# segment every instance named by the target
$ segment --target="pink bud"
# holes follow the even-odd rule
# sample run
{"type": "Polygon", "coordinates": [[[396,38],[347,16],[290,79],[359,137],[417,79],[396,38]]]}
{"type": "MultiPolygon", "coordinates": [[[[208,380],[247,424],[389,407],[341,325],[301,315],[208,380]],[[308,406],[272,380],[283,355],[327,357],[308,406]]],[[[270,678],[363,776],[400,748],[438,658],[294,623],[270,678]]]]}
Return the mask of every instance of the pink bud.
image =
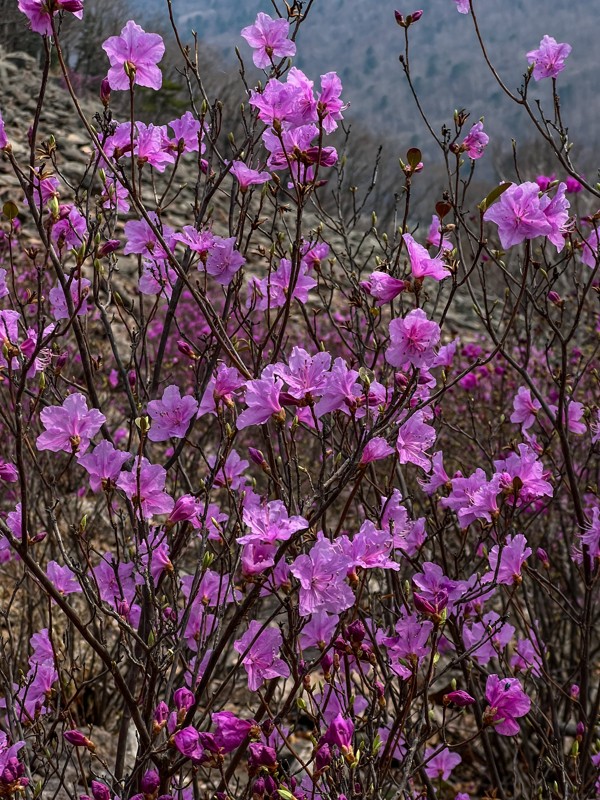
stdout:
{"type": "Polygon", "coordinates": [[[443,700],[444,705],[447,705],[451,703],[460,707],[465,707],[474,703],[475,703],[475,699],[465,691],[461,690],[456,690],[444,695],[443,700]]]}
{"type": "Polygon", "coordinates": [[[87,747],[92,753],[95,749],[94,743],[78,730],[68,730],[63,733],[64,739],[69,743],[77,747],[87,747]]]}
{"type": "Polygon", "coordinates": [[[121,241],[114,239],[110,239],[105,242],[98,250],[98,258],[101,258],[114,252],[121,246],[121,241]]]}

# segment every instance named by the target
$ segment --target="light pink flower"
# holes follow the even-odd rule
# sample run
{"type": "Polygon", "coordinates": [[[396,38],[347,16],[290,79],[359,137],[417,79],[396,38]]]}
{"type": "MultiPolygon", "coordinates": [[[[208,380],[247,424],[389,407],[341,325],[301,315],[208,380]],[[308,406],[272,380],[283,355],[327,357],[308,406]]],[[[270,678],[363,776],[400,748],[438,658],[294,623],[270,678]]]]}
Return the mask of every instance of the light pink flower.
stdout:
{"type": "Polygon", "coordinates": [[[91,491],[97,492],[115,482],[119,475],[125,462],[130,458],[130,453],[117,450],[110,442],[103,440],[94,448],[93,452],[79,457],[77,462],[89,473],[91,491]]]}
{"type": "MultiPolygon", "coordinates": [[[[19,0],[18,9],[28,17],[30,25],[32,31],[45,35],[51,36],[52,32],[51,14],[48,9],[49,5],[47,0],[19,0]]],[[[82,19],[83,15],[83,0],[57,0],[52,16],[55,16],[61,10],[71,11],[76,18],[82,19]]]]}
{"type": "Polygon", "coordinates": [[[289,24],[287,20],[281,19],[274,20],[267,14],[260,12],[257,16],[255,23],[242,29],[241,35],[254,50],[253,57],[254,64],[260,69],[268,68],[272,63],[274,58],[282,58],[296,55],[296,44],[287,38],[289,33],[289,24]]]}
{"type": "Polygon", "coordinates": [[[166,479],[166,470],[159,465],[153,465],[144,456],[141,460],[137,456],[131,471],[121,472],[116,484],[131,501],[140,506],[144,519],[148,519],[157,514],[169,514],[174,508],[174,499],[164,491],[166,479]]]}
{"type": "Polygon", "coordinates": [[[393,366],[401,368],[412,366],[418,369],[429,367],[436,356],[436,348],[440,339],[440,329],[436,322],[429,320],[422,309],[415,309],[403,318],[392,320],[389,327],[390,333],[390,343],[385,354],[385,360],[393,366]]]}
{"type": "Polygon", "coordinates": [[[471,159],[476,160],[483,156],[485,148],[489,142],[489,136],[483,131],[483,122],[479,121],[473,125],[466,137],[462,143],[462,148],[464,148],[471,159]]]}
{"type": "Polygon", "coordinates": [[[527,714],[531,707],[531,700],[524,692],[518,679],[514,678],[500,678],[496,673],[488,677],[486,685],[486,696],[489,706],[484,713],[484,719],[494,726],[496,731],[502,735],[516,735],[519,731],[519,725],[516,719],[527,714]]]}
{"type": "Polygon", "coordinates": [[[93,436],[98,432],[106,420],[105,416],[95,408],[88,409],[86,399],[81,393],[75,393],[67,397],[61,406],[54,406],[43,409],[40,415],[40,419],[46,430],[37,439],[36,446],[38,450],[49,450],[53,452],[84,453],[87,449],[93,436]]]}
{"type": "Polygon", "coordinates": [[[185,437],[191,421],[195,416],[198,410],[198,404],[194,397],[187,395],[181,396],[178,386],[171,385],[166,387],[160,400],[154,400],[149,402],[147,407],[148,413],[153,422],[148,433],[148,438],[153,442],[165,441],[172,437],[177,438],[185,437]]]}
{"type": "Polygon", "coordinates": [[[278,629],[271,627],[264,628],[261,622],[253,620],[242,638],[234,642],[234,649],[243,656],[242,661],[248,676],[248,688],[253,692],[258,690],[264,681],[280,677],[288,677],[290,673],[289,667],[278,655],[282,642],[282,635],[278,629]]]}
{"type": "Polygon", "coordinates": [[[565,66],[565,61],[572,49],[568,43],[559,43],[551,36],[545,35],[540,42],[539,49],[531,51],[527,53],[528,62],[534,65],[533,76],[536,81],[551,77],[555,79],[565,66]]]}
{"type": "Polygon", "coordinates": [[[230,171],[237,180],[240,186],[242,193],[246,192],[250,185],[258,185],[263,184],[271,179],[271,174],[265,171],[260,172],[249,167],[242,161],[233,161],[230,171]]]}
{"type": "Polygon", "coordinates": [[[409,233],[403,235],[403,239],[406,244],[409,256],[412,274],[417,279],[422,279],[426,277],[430,277],[437,281],[441,281],[450,274],[447,268],[440,258],[430,258],[428,251],[421,245],[417,243],[409,233]]]}
{"type": "Polygon", "coordinates": [[[108,80],[112,90],[127,90],[130,86],[130,78],[134,84],[158,90],[162,85],[162,74],[157,65],[164,55],[165,47],[162,36],[152,33],[147,33],[132,20],[128,20],[120,35],[111,37],[104,42],[102,46],[110,60],[111,66],[108,72],[108,80]]]}

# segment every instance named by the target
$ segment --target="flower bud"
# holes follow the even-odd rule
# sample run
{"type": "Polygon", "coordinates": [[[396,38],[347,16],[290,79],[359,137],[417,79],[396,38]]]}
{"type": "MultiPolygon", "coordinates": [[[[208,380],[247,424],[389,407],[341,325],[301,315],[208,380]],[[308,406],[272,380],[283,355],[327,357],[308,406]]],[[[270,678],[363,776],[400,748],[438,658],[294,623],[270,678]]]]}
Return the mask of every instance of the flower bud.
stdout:
{"type": "Polygon", "coordinates": [[[461,690],[455,690],[443,696],[443,704],[446,706],[451,703],[460,707],[465,707],[475,703],[475,699],[465,691],[461,690]]]}
{"type": "Polygon", "coordinates": [[[111,796],[109,788],[104,784],[94,780],[91,780],[91,789],[94,800],[111,800],[111,796]]]}
{"type": "Polygon", "coordinates": [[[142,791],[146,794],[153,794],[158,788],[160,783],[160,779],[158,773],[154,770],[149,770],[143,775],[141,782],[141,787],[142,791]]]}
{"type": "Polygon", "coordinates": [[[92,752],[96,749],[96,747],[93,742],[78,730],[68,730],[63,733],[63,736],[66,741],[76,747],[85,747],[92,752]]]}

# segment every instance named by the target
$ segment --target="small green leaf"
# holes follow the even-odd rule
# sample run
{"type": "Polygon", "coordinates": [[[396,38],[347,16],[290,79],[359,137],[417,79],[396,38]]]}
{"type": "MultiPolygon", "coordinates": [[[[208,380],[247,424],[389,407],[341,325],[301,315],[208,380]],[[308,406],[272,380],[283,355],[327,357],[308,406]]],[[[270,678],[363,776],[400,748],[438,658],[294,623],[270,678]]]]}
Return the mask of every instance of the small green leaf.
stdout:
{"type": "Polygon", "coordinates": [[[407,160],[410,167],[414,170],[422,160],[422,155],[421,151],[417,148],[410,148],[407,152],[407,160]]]}
{"type": "Polygon", "coordinates": [[[11,221],[15,219],[18,215],[18,207],[12,201],[8,201],[3,204],[2,211],[3,215],[11,221]]]}
{"type": "Polygon", "coordinates": [[[506,182],[494,188],[487,196],[478,206],[478,207],[483,214],[506,190],[513,184],[510,182],[506,182]]]}

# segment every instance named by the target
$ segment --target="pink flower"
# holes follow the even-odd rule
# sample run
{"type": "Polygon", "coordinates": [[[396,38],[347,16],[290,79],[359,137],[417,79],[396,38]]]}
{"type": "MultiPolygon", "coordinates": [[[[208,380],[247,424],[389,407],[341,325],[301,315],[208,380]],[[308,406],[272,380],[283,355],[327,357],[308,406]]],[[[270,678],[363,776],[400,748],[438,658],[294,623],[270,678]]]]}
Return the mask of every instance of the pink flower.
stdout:
{"type": "Polygon", "coordinates": [[[435,429],[424,422],[425,412],[421,410],[415,413],[405,422],[399,428],[396,446],[401,464],[411,463],[422,468],[427,471],[431,468],[431,458],[425,451],[434,444],[436,436],[435,429]]]}
{"type": "Polygon", "coordinates": [[[323,127],[326,133],[330,134],[338,127],[337,122],[343,119],[342,111],[346,109],[348,105],[344,105],[340,97],[342,90],[342,84],[338,75],[334,71],[321,75],[321,92],[318,96],[318,112],[319,116],[322,120],[323,127]]]}
{"type": "Polygon", "coordinates": [[[246,382],[245,400],[247,407],[238,417],[236,423],[239,431],[249,426],[266,423],[274,415],[284,418],[285,413],[280,403],[280,394],[283,387],[283,382],[273,377],[263,378],[246,382]]]}
{"type": "Polygon", "coordinates": [[[435,748],[427,748],[425,752],[425,772],[430,779],[441,779],[447,782],[452,771],[462,760],[461,756],[455,752],[451,752],[446,746],[440,750],[435,751],[435,748]]]}
{"type": "Polygon", "coordinates": [[[534,182],[528,182],[518,185],[511,185],[494,205],[485,212],[484,220],[496,222],[502,247],[507,249],[526,240],[534,239],[539,236],[547,236],[560,251],[564,245],[562,233],[567,220],[569,204],[565,197],[565,184],[559,184],[555,198],[551,200],[545,193],[540,197],[539,186],[534,182]]]}
{"type": "Polygon", "coordinates": [[[254,64],[261,69],[268,68],[273,62],[273,57],[282,58],[296,55],[296,44],[288,39],[289,25],[288,20],[280,19],[273,20],[268,14],[260,12],[257,16],[255,23],[242,29],[241,35],[254,50],[253,57],[254,64]]]}
{"type": "Polygon", "coordinates": [[[390,333],[390,343],[385,354],[385,360],[393,366],[401,368],[412,366],[418,369],[430,366],[435,356],[435,349],[440,339],[440,327],[433,321],[429,321],[423,309],[415,309],[403,318],[392,320],[389,327],[390,333]]]}
{"type": "Polygon", "coordinates": [[[173,739],[175,746],[180,753],[198,763],[203,758],[204,749],[200,741],[200,736],[197,730],[192,726],[188,726],[175,733],[173,739]]]}
{"type": "Polygon", "coordinates": [[[222,285],[228,285],[245,262],[244,257],[235,249],[236,237],[226,239],[216,236],[215,235],[206,264],[206,271],[209,275],[213,276],[216,282],[222,285]]]}
{"type": "Polygon", "coordinates": [[[40,415],[40,419],[46,430],[37,439],[36,446],[38,450],[49,450],[53,452],[84,453],[87,449],[93,436],[98,432],[106,420],[105,416],[95,408],[88,410],[86,399],[81,393],[75,393],[67,397],[61,406],[54,406],[43,409],[40,415]]]}
{"type": "MultiPolygon", "coordinates": [[[[251,285],[253,295],[257,296],[256,309],[263,310],[278,308],[285,305],[289,296],[292,277],[292,262],[288,259],[282,258],[276,271],[263,280],[254,279],[251,285]]],[[[317,281],[311,277],[307,275],[308,267],[305,263],[301,263],[293,289],[290,297],[302,303],[306,303],[308,299],[308,292],[317,285],[317,281]]]]}
{"type": "Polygon", "coordinates": [[[376,305],[381,306],[386,303],[391,301],[406,289],[406,281],[395,278],[386,273],[375,271],[370,275],[368,279],[360,282],[360,286],[377,301],[376,305]]]}
{"type": "Polygon", "coordinates": [[[357,381],[359,374],[356,370],[349,369],[345,361],[341,358],[336,358],[331,372],[326,374],[325,385],[321,398],[315,407],[315,414],[319,418],[325,414],[338,410],[348,415],[355,413],[362,395],[362,390],[357,381]]]}
{"type": "Polygon", "coordinates": [[[595,269],[597,263],[600,256],[600,239],[597,231],[594,229],[583,243],[583,246],[581,258],[582,262],[591,269],[595,269]]]}
{"type": "Polygon", "coordinates": [[[102,46],[110,61],[111,66],[108,72],[108,80],[112,90],[127,90],[130,86],[130,80],[135,84],[157,90],[162,87],[162,74],[157,65],[164,55],[165,47],[161,35],[146,32],[132,20],[128,20],[120,35],[111,37],[104,42],[102,46]]]}
{"type": "Polygon", "coordinates": [[[94,448],[93,452],[79,457],[77,462],[88,472],[90,479],[90,486],[93,492],[97,492],[114,484],[121,471],[124,464],[130,457],[130,453],[116,450],[110,442],[103,440],[94,448]]]}
{"type": "Polygon", "coordinates": [[[362,453],[359,464],[362,467],[374,461],[382,459],[394,453],[394,450],[383,437],[373,437],[365,446],[362,453]]]}
{"type": "Polygon", "coordinates": [[[559,43],[552,37],[545,35],[540,42],[539,49],[531,51],[527,53],[528,62],[534,65],[533,76],[536,81],[546,78],[556,78],[565,66],[565,61],[572,49],[568,43],[559,43]]]}
{"type": "Polygon", "coordinates": [[[173,384],[165,388],[161,399],[149,402],[147,408],[153,423],[148,433],[148,438],[153,442],[165,441],[172,437],[180,439],[185,437],[191,421],[196,415],[198,408],[198,403],[192,396],[188,395],[181,397],[179,388],[173,384]]]}
{"type": "Polygon", "coordinates": [[[242,661],[248,676],[248,687],[250,691],[257,691],[265,681],[279,677],[288,677],[290,673],[289,667],[278,655],[282,642],[282,635],[278,629],[271,627],[264,628],[261,622],[253,620],[243,637],[234,643],[234,649],[242,656],[242,661]]]}
{"type": "Polygon", "coordinates": [[[327,611],[333,613],[340,613],[350,607],[354,601],[354,594],[345,581],[349,563],[348,557],[342,551],[338,544],[332,544],[320,534],[309,554],[299,555],[294,561],[290,571],[300,584],[299,597],[299,612],[301,616],[308,616],[317,611],[327,611]]]}
{"type": "Polygon", "coordinates": [[[426,277],[430,277],[439,282],[449,275],[449,271],[445,266],[440,258],[430,258],[428,251],[422,245],[418,244],[410,234],[404,234],[403,239],[406,244],[408,252],[413,276],[417,279],[422,279],[426,277]]]}
{"type": "Polygon", "coordinates": [[[491,572],[484,575],[484,580],[495,580],[500,584],[511,585],[515,583],[521,583],[521,570],[527,558],[532,554],[532,550],[527,545],[527,540],[522,533],[515,536],[507,536],[504,547],[494,546],[488,555],[491,572]]]}
{"type": "Polygon", "coordinates": [[[331,363],[330,353],[320,352],[312,356],[304,349],[294,346],[288,364],[276,364],[276,373],[287,383],[288,387],[287,395],[294,400],[302,401],[315,398],[322,395],[327,384],[328,373],[331,363]]]}
{"type": "MultiPolygon", "coordinates": [[[[69,289],[73,304],[77,316],[84,316],[89,310],[87,298],[89,288],[91,284],[89,280],[85,278],[79,279],[72,279],[69,285],[69,289]]],[[[53,317],[57,320],[64,319],[68,319],[70,315],[65,294],[64,294],[62,286],[59,284],[50,290],[49,297],[53,317]]]]}
{"type": "Polygon", "coordinates": [[[148,519],[157,514],[168,514],[174,509],[174,499],[164,491],[166,479],[166,470],[159,465],[153,465],[144,456],[141,460],[136,456],[131,472],[121,472],[116,484],[125,494],[131,500],[141,508],[143,519],[148,519]]]}
{"type": "Polygon", "coordinates": [[[0,114],[0,150],[5,149],[8,144],[8,139],[6,135],[4,122],[1,112],[0,114]]]}
{"type": "Polygon", "coordinates": [[[441,222],[440,218],[435,214],[433,214],[427,236],[426,243],[429,246],[435,247],[437,249],[448,250],[452,250],[453,246],[447,237],[443,236],[441,222]]]}
{"type": "Polygon", "coordinates": [[[205,145],[199,143],[204,134],[201,124],[194,116],[191,111],[187,111],[183,116],[168,123],[174,134],[174,139],[169,141],[170,146],[176,151],[185,153],[191,152],[205,151],[205,145]]]}
{"type": "Polygon", "coordinates": [[[223,752],[228,753],[232,752],[238,748],[246,738],[252,728],[258,724],[253,720],[244,720],[239,718],[231,712],[227,711],[212,713],[211,718],[212,722],[215,726],[214,738],[217,745],[223,752]]]}
{"type": "Polygon", "coordinates": [[[514,410],[510,418],[510,422],[521,424],[522,431],[526,431],[534,422],[538,413],[541,408],[541,404],[537,400],[532,398],[530,390],[522,386],[519,389],[514,399],[513,406],[514,410]]]}
{"type": "Polygon", "coordinates": [[[290,517],[282,501],[276,500],[263,505],[245,509],[243,513],[243,522],[251,531],[236,540],[241,544],[257,543],[272,544],[278,541],[287,541],[299,530],[308,529],[309,525],[308,521],[299,515],[290,517]]]}
{"type": "Polygon", "coordinates": [[[46,574],[60,594],[66,596],[81,591],[78,579],[68,566],[60,566],[56,561],[49,561],[47,567],[46,574]]]}
{"type": "Polygon", "coordinates": [[[469,0],[455,0],[458,12],[462,14],[468,14],[470,10],[469,0]]]}
{"type": "Polygon", "coordinates": [[[568,176],[565,181],[566,185],[566,192],[570,194],[578,194],[583,190],[583,186],[580,181],[575,178],[568,176]]]}
{"type": "Polygon", "coordinates": [[[489,706],[484,713],[484,720],[489,724],[493,725],[498,733],[502,735],[516,735],[520,729],[516,719],[527,714],[531,706],[530,698],[524,692],[518,679],[514,678],[500,678],[496,673],[488,676],[486,687],[486,696],[489,706]]]}
{"type": "Polygon", "coordinates": [[[151,124],[147,125],[141,122],[136,122],[136,127],[137,135],[134,147],[134,154],[137,158],[138,165],[141,166],[148,163],[160,172],[164,172],[166,165],[174,163],[176,157],[170,151],[167,146],[166,126],[158,126],[151,124]]]}
{"type": "Polygon", "coordinates": [[[243,161],[233,161],[230,171],[238,181],[242,193],[246,192],[250,185],[260,185],[270,180],[271,175],[268,171],[260,172],[249,167],[243,161]]]}
{"type": "Polygon", "coordinates": [[[485,148],[489,142],[489,138],[483,129],[483,122],[480,121],[473,125],[467,136],[463,141],[461,146],[467,153],[471,159],[476,160],[483,156],[485,148]]]}
{"type": "MultiPolygon", "coordinates": [[[[52,32],[51,14],[47,0],[19,0],[18,6],[20,11],[28,17],[30,25],[32,31],[45,35],[51,36],[52,32]]],[[[82,19],[83,15],[83,0],[57,0],[52,11],[52,16],[54,16],[61,10],[71,11],[77,19],[82,19]]]]}

